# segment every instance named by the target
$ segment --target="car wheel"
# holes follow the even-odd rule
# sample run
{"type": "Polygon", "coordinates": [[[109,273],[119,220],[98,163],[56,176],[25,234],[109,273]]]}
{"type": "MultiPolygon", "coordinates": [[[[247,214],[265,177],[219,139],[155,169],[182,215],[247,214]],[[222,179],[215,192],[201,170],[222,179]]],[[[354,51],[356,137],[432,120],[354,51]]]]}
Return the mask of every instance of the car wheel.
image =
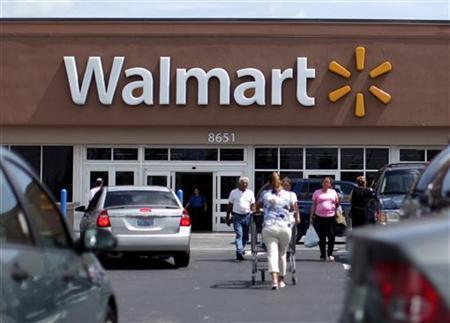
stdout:
{"type": "Polygon", "coordinates": [[[118,322],[117,313],[114,307],[110,304],[108,304],[108,306],[105,318],[105,323],[116,323],[118,322]]]}
{"type": "Polygon", "coordinates": [[[189,265],[190,257],[190,252],[188,251],[189,252],[184,252],[176,254],[174,257],[175,266],[179,268],[182,267],[186,267],[189,265]]]}

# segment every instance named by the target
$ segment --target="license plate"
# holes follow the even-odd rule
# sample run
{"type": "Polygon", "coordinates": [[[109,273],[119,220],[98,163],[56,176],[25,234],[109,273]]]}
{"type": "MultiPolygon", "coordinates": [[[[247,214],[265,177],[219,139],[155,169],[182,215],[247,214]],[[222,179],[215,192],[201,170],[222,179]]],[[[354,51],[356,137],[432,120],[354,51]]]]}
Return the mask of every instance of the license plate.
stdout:
{"type": "Polygon", "coordinates": [[[154,226],[153,225],[153,219],[149,218],[138,218],[137,221],[137,226],[146,227],[154,226]]]}

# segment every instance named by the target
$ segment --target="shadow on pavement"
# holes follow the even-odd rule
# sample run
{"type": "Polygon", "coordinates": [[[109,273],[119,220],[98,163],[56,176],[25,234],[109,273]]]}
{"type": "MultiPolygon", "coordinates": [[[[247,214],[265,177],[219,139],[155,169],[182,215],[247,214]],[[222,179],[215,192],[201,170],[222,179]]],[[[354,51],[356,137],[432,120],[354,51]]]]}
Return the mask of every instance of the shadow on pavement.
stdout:
{"type": "Polygon", "coordinates": [[[167,259],[160,259],[149,257],[142,256],[144,257],[127,257],[111,259],[106,259],[102,258],[100,260],[104,268],[108,270],[170,270],[177,269],[172,262],[167,259]]]}
{"type": "Polygon", "coordinates": [[[257,282],[256,285],[252,285],[250,280],[246,281],[242,280],[235,280],[231,281],[224,281],[214,284],[209,288],[218,289],[238,290],[245,289],[266,290],[268,289],[270,284],[266,281],[267,282],[257,282]]]}

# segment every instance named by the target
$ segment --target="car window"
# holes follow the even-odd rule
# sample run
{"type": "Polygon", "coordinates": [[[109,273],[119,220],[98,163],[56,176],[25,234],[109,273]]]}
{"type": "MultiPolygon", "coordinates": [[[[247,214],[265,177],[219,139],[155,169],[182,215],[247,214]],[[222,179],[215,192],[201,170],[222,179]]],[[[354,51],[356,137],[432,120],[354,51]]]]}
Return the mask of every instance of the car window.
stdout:
{"type": "Polygon", "coordinates": [[[6,179],[4,173],[0,169],[0,244],[7,243],[11,243],[31,245],[32,241],[30,231],[24,215],[15,196],[9,183],[6,179]]]}
{"type": "Polygon", "coordinates": [[[437,156],[435,156],[426,169],[425,169],[415,185],[415,191],[420,192],[424,192],[427,188],[428,184],[430,184],[435,177],[437,173],[446,162],[450,159],[449,154],[450,156],[450,146],[444,150],[440,152],[437,156]]]}
{"type": "Polygon", "coordinates": [[[335,183],[334,188],[335,186],[335,189],[338,193],[340,198],[342,199],[341,202],[349,202],[350,200],[350,195],[354,188],[354,186],[348,183],[335,183]]]}
{"type": "Polygon", "coordinates": [[[178,204],[175,198],[171,192],[157,191],[112,191],[107,192],[104,208],[119,206],[151,206],[178,207],[178,204]]]}
{"type": "Polygon", "coordinates": [[[443,198],[450,199],[450,169],[448,169],[446,174],[444,178],[442,186],[442,190],[441,195],[443,198]]]}
{"type": "Polygon", "coordinates": [[[35,223],[43,245],[47,247],[66,247],[69,243],[67,235],[59,212],[57,211],[56,206],[45,192],[41,188],[37,182],[25,171],[21,168],[11,163],[10,166],[19,190],[27,204],[26,207],[30,217],[32,217],[35,223]]]}
{"type": "Polygon", "coordinates": [[[392,170],[386,172],[381,184],[380,195],[396,194],[405,194],[410,191],[412,186],[421,171],[417,169],[403,169],[401,170],[392,170]]]}

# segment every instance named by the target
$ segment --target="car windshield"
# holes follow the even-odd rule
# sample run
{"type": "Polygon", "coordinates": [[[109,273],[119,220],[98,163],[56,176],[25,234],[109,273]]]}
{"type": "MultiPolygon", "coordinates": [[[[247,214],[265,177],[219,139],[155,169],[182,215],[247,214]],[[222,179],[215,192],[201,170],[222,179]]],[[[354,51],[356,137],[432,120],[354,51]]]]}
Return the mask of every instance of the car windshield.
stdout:
{"type": "Polygon", "coordinates": [[[405,194],[410,191],[412,186],[421,171],[417,169],[403,169],[401,170],[393,170],[386,172],[382,182],[381,186],[380,195],[399,194],[405,194]]]}
{"type": "Polygon", "coordinates": [[[177,202],[174,196],[170,192],[158,191],[149,191],[145,190],[143,191],[111,191],[107,193],[104,207],[107,208],[123,206],[150,206],[154,207],[175,208],[179,207],[177,202]]]}

